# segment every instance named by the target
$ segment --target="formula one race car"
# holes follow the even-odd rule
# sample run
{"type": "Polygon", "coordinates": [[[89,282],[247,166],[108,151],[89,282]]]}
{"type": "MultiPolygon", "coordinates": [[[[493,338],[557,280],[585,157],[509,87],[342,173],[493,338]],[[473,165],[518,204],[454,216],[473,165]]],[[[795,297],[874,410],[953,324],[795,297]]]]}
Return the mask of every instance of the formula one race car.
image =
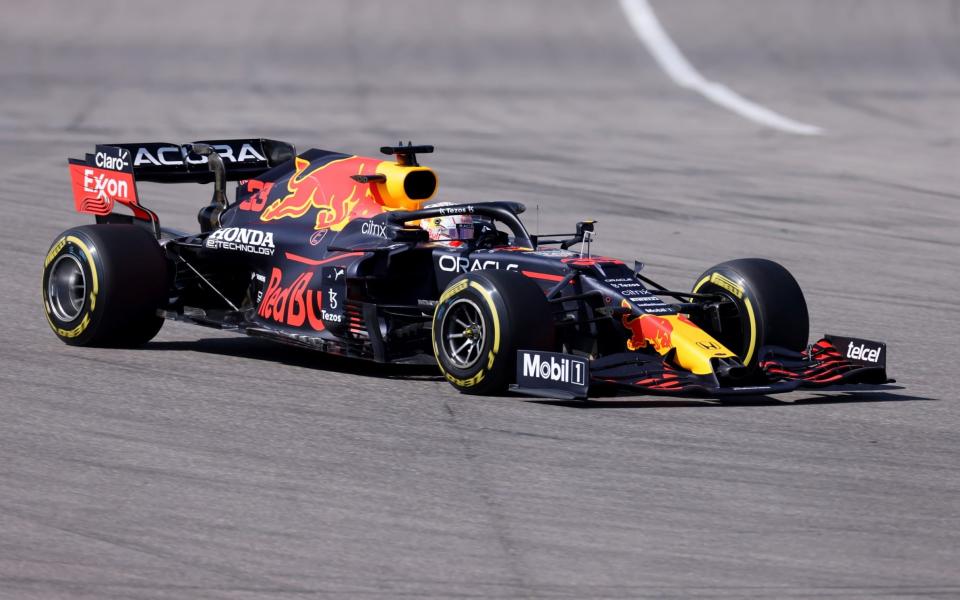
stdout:
{"type": "Polygon", "coordinates": [[[667,290],[640,273],[642,265],[590,254],[595,223],[583,220],[571,234],[531,236],[517,216],[525,210],[520,203],[428,204],[437,191],[437,175],[416,160],[432,146],[381,147],[388,160],[313,149],[298,155],[291,144],[265,139],[205,141],[182,145],[156,143],[100,145],[83,160],[69,160],[76,209],[96,216],[97,224],[71,228],[56,238],[44,261],[42,292],[45,314],[55,334],[70,345],[137,346],[154,338],[166,318],[230,330],[323,351],[380,362],[436,362],[446,379],[462,393],[490,394],[512,389],[532,395],[585,398],[591,384],[610,384],[659,393],[764,394],[838,383],[886,383],[884,343],[832,335],[808,346],[808,316],[804,297],[795,279],[779,264],[763,259],[729,260],[704,271],[689,292],[667,290]],[[136,181],[213,183],[213,201],[199,211],[199,233],[180,233],[161,227],[157,216],[140,202],[136,181]],[[227,201],[226,182],[238,181],[235,201],[227,201]]]}

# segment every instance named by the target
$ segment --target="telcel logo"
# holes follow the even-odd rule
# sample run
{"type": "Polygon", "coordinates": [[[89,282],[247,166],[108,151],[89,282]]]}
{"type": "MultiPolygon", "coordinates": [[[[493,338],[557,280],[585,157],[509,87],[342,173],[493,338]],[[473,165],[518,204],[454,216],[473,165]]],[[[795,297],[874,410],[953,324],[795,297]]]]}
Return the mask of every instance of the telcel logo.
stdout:
{"type": "Polygon", "coordinates": [[[864,344],[856,345],[852,341],[848,343],[847,358],[875,363],[879,361],[881,347],[871,348],[864,344]]]}
{"type": "Polygon", "coordinates": [[[585,385],[585,362],[564,358],[557,360],[551,356],[548,361],[543,360],[540,354],[523,353],[523,376],[532,377],[551,381],[569,383],[575,385],[585,385]]]}

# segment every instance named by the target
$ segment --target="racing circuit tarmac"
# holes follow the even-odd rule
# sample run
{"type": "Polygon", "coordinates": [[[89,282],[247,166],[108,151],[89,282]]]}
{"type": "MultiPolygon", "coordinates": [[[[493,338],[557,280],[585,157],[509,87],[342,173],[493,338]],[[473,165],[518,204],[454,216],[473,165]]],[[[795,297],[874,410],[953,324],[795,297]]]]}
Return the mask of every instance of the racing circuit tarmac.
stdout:
{"type": "MultiPolygon", "coordinates": [[[[677,86],[636,33],[619,2],[437,2],[249,3],[6,2],[0,28],[0,141],[2,302],[0,313],[0,598],[716,598],[960,598],[960,409],[957,398],[960,298],[960,2],[664,2],[651,3],[664,30],[702,77],[782,116],[824,130],[821,135],[796,135],[740,116],[689,87],[677,86]],[[154,342],[138,351],[76,349],[58,342],[42,317],[39,288],[42,258],[57,232],[89,219],[73,213],[66,162],[101,142],[190,140],[249,135],[365,154],[401,138],[438,146],[424,161],[440,173],[442,199],[453,201],[508,199],[527,203],[529,225],[559,232],[588,217],[599,220],[597,252],[645,262],[651,277],[687,290],[698,273],[723,259],[763,255],[787,265],[807,293],[813,335],[830,332],[888,341],[893,390],[834,393],[805,392],[729,404],[632,396],[584,405],[460,396],[431,370],[384,369],[169,322],[154,342]]],[[[166,225],[192,229],[208,187],[144,185],[141,193],[166,225]]]]}

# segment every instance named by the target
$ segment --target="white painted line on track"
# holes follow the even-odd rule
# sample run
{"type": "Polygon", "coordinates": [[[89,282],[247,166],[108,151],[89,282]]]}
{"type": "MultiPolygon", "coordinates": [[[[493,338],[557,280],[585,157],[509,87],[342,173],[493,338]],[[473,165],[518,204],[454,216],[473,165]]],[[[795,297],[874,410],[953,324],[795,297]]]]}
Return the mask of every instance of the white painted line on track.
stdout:
{"type": "Polygon", "coordinates": [[[765,126],[794,134],[807,135],[817,135],[825,132],[822,128],[793,120],[741,96],[727,86],[707,79],[685,58],[664,29],[650,6],[647,0],[619,0],[628,21],[639,38],[645,45],[661,67],[677,85],[696,91],[711,101],[743,117],[765,126]]]}

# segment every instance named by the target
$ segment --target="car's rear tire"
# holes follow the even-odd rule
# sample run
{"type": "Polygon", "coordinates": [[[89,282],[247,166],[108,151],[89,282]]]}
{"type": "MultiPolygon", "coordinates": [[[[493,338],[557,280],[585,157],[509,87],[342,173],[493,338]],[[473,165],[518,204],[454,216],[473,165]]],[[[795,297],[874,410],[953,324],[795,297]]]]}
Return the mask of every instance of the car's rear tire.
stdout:
{"type": "Polygon", "coordinates": [[[507,271],[483,270],[462,275],[452,281],[438,301],[433,318],[433,349],[439,366],[447,380],[461,392],[471,394],[497,394],[505,392],[515,374],[517,349],[554,350],[555,328],[552,309],[539,285],[519,274],[507,271]]]}
{"type": "Polygon", "coordinates": [[[695,319],[698,325],[736,354],[751,371],[756,371],[759,356],[759,349],[766,345],[774,345],[796,351],[802,350],[808,345],[809,321],[806,303],[800,287],[795,278],[780,264],[766,259],[748,258],[723,262],[709,269],[699,276],[693,288],[693,293],[717,293],[729,301],[720,308],[720,328],[709,318],[695,319]]]}
{"type": "Polygon", "coordinates": [[[168,263],[161,247],[149,232],[137,226],[120,224],[104,224],[76,227],[63,232],[52,245],[44,261],[42,284],[43,303],[48,322],[56,335],[67,344],[81,346],[113,346],[130,347],[142,345],[154,337],[163,325],[163,319],[157,315],[157,310],[166,299],[168,288],[168,263]]]}

